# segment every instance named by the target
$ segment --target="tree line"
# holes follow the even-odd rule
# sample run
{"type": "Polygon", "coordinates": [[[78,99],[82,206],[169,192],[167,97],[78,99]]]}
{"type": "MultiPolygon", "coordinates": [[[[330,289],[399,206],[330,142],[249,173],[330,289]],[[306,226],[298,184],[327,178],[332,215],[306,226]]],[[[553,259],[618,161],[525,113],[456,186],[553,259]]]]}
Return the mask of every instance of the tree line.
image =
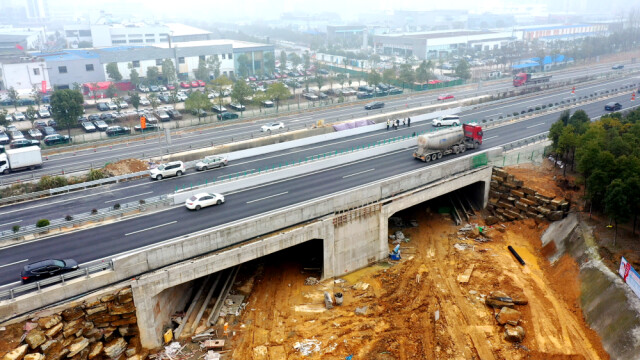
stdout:
{"type": "Polygon", "coordinates": [[[579,180],[585,187],[585,197],[591,210],[601,211],[609,217],[614,224],[617,237],[617,225],[627,223],[632,220],[634,235],[640,207],[640,140],[640,109],[623,113],[613,113],[592,122],[584,110],[578,110],[572,115],[567,111],[563,112],[557,122],[552,125],[549,136],[552,141],[552,150],[556,153],[556,157],[564,161],[564,176],[568,167],[579,172],[579,180]]]}

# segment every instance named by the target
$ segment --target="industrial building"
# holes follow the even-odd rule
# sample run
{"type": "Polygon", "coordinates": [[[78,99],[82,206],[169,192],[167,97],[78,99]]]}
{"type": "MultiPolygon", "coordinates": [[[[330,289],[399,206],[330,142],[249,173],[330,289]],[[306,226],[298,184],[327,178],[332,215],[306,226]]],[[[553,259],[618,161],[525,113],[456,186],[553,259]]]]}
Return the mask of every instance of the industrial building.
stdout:
{"type": "Polygon", "coordinates": [[[595,36],[607,36],[610,32],[610,24],[606,23],[593,23],[595,24],[551,25],[546,25],[531,27],[516,27],[517,31],[522,32],[522,39],[525,41],[531,41],[535,40],[544,41],[569,40],[595,36]]]}

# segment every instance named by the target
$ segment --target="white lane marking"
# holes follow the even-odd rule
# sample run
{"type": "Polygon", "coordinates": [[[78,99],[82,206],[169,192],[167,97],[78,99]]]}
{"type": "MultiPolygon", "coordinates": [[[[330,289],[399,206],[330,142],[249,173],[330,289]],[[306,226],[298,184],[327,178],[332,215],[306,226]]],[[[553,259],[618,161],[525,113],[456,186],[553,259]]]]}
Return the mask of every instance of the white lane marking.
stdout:
{"type": "Polygon", "coordinates": [[[18,223],[23,221],[21,220],[16,220],[18,221],[7,222],[9,223],[0,224],[0,228],[2,226],[18,223]]]}
{"type": "Polygon", "coordinates": [[[155,226],[140,230],[129,233],[126,233],[125,236],[127,236],[138,233],[150,230],[157,228],[162,227],[176,223],[177,223],[177,221],[173,221],[171,222],[155,226]]]}
{"type": "Polygon", "coordinates": [[[362,171],[348,175],[343,176],[343,179],[346,178],[358,175],[372,171],[376,170],[373,168],[371,169],[370,169],[362,171]]]}
{"type": "Polygon", "coordinates": [[[9,266],[24,262],[27,262],[28,260],[29,259],[25,259],[23,260],[22,260],[11,263],[3,265],[0,265],[0,268],[9,266]]]}
{"type": "Polygon", "coordinates": [[[484,138],[483,140],[485,141],[491,139],[499,137],[497,136],[492,136],[490,137],[484,138]]]}
{"type": "Polygon", "coordinates": [[[235,173],[228,174],[224,175],[218,176],[218,178],[232,177],[235,175],[244,175],[244,173],[248,173],[251,174],[250,172],[256,169],[253,168],[251,169],[249,169],[235,173]]]}
{"type": "Polygon", "coordinates": [[[135,197],[150,194],[154,192],[152,191],[148,191],[150,192],[140,193],[142,194],[133,195],[117,199],[116,199],[105,201],[105,203],[113,202],[118,201],[135,197]]]}
{"type": "Polygon", "coordinates": [[[265,197],[249,201],[246,202],[247,204],[260,201],[263,200],[275,197],[283,195],[288,193],[288,191],[277,194],[273,195],[272,195],[265,197]]]}
{"type": "Polygon", "coordinates": [[[533,125],[526,127],[527,129],[543,125],[545,125],[545,123],[538,123],[540,124],[533,125]]]}

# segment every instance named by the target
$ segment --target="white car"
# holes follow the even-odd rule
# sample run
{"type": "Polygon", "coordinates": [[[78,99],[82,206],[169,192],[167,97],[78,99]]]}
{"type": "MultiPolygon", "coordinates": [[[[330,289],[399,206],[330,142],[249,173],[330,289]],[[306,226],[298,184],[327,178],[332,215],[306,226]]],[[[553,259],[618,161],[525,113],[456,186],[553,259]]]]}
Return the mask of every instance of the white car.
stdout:
{"type": "Polygon", "coordinates": [[[185,93],[181,92],[180,92],[176,94],[176,96],[179,102],[180,101],[185,101],[189,98],[188,97],[185,93]]]}
{"type": "Polygon", "coordinates": [[[281,122],[276,122],[272,123],[268,123],[262,126],[261,129],[262,132],[273,131],[280,129],[284,129],[284,124],[281,122]]]}
{"type": "Polygon", "coordinates": [[[139,104],[144,106],[148,106],[150,105],[150,101],[145,97],[141,97],[139,103],[139,104]]]}
{"type": "Polygon", "coordinates": [[[182,161],[173,161],[175,162],[170,162],[166,164],[162,164],[156,167],[157,168],[150,169],[150,175],[151,179],[157,180],[161,180],[165,177],[177,176],[181,176],[185,171],[184,165],[182,161]]]}
{"type": "Polygon", "coordinates": [[[37,113],[40,118],[47,118],[51,116],[50,112],[46,109],[39,109],[37,113]]]}
{"type": "Polygon", "coordinates": [[[213,205],[220,205],[226,201],[223,195],[218,193],[199,193],[192,196],[184,202],[187,209],[194,210],[199,210],[202,208],[213,205]]]}
{"type": "Polygon", "coordinates": [[[13,112],[13,117],[14,121],[22,121],[26,120],[26,118],[24,114],[20,112],[15,112],[14,114],[13,112]]]}
{"type": "Polygon", "coordinates": [[[219,97],[219,93],[214,91],[207,93],[208,100],[209,99],[214,99],[218,97],[219,97]]]}
{"type": "Polygon", "coordinates": [[[126,101],[123,100],[121,101],[116,105],[121,109],[129,108],[128,107],[128,103],[126,101]]]}
{"type": "Polygon", "coordinates": [[[109,110],[118,110],[118,105],[112,102],[108,102],[110,103],[107,103],[107,108],[108,106],[109,110]]]}
{"type": "Polygon", "coordinates": [[[459,126],[460,124],[460,120],[459,116],[455,115],[448,115],[443,117],[434,119],[432,122],[432,126],[438,127],[443,126],[459,126]]]}
{"type": "Polygon", "coordinates": [[[223,156],[212,155],[206,157],[197,163],[196,162],[196,167],[197,171],[207,170],[211,168],[221,167],[226,166],[228,162],[227,158],[223,156]]]}

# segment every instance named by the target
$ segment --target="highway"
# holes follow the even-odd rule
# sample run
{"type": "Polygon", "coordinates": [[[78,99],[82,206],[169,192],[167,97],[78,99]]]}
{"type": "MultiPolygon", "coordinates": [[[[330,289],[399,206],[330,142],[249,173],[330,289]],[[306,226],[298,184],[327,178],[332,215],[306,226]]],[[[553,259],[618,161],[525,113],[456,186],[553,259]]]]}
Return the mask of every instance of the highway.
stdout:
{"type": "MultiPolygon", "coordinates": [[[[229,142],[233,139],[244,139],[261,135],[259,131],[261,125],[275,120],[284,122],[287,127],[297,129],[314,124],[321,119],[332,123],[338,118],[342,120],[363,116],[367,113],[363,108],[363,104],[374,100],[370,99],[356,104],[327,109],[323,108],[298,114],[290,114],[268,119],[258,119],[252,122],[237,123],[173,135],[171,145],[166,145],[163,138],[145,141],[134,141],[127,144],[124,137],[117,139],[121,143],[113,142],[98,143],[95,147],[74,151],[68,148],[57,154],[49,155],[42,168],[31,171],[24,171],[2,176],[0,180],[7,182],[35,178],[48,174],[58,174],[63,170],[68,173],[93,167],[101,167],[107,162],[130,157],[145,159],[159,155],[161,151],[175,152],[189,147],[198,148],[229,142]]],[[[436,100],[439,93],[435,91],[403,96],[393,99],[384,97],[379,99],[385,102],[386,111],[395,108],[415,107],[421,104],[426,105],[436,100]]],[[[489,91],[505,91],[514,89],[509,78],[498,82],[492,82],[475,89],[459,90],[452,88],[442,89],[441,93],[452,93],[458,98],[470,97],[489,91]]],[[[611,71],[609,63],[584,69],[574,69],[552,72],[554,81],[611,71]]],[[[640,64],[630,64],[626,70],[640,68],[640,64]]],[[[579,87],[575,90],[578,96],[586,90],[579,87]]],[[[565,90],[567,96],[571,95],[565,90]]]]}
{"type": "MultiPolygon", "coordinates": [[[[151,245],[186,234],[278,209],[403,173],[430,165],[414,160],[411,155],[413,148],[409,148],[325,170],[226,194],[226,204],[204,209],[199,212],[190,212],[181,205],[144,216],[140,216],[94,228],[0,248],[0,285],[14,284],[18,280],[21,267],[28,262],[51,257],[65,258],[69,257],[78,260],[81,264],[101,259],[107,259],[121,253],[151,245]]],[[[483,145],[479,151],[545,132],[558,117],[557,112],[519,122],[486,130],[483,145]]],[[[603,103],[610,101],[619,101],[627,108],[631,107],[629,96],[625,95],[587,105],[583,108],[592,118],[604,115],[603,103]]],[[[413,131],[412,127],[401,131],[413,131]]],[[[444,157],[441,162],[451,157],[444,157]]],[[[463,117],[463,121],[470,120],[463,117]]]]}
{"type": "MultiPolygon", "coordinates": [[[[96,188],[0,207],[0,230],[8,230],[15,225],[25,226],[34,224],[39,219],[45,218],[52,220],[89,212],[93,209],[107,208],[116,203],[134,202],[138,200],[171,193],[176,189],[201,183],[217,181],[239,173],[271,167],[324,153],[354,148],[397,136],[405,135],[431,128],[430,123],[413,123],[411,128],[401,128],[396,131],[378,131],[340,139],[318,143],[287,150],[266,154],[229,163],[228,167],[201,172],[189,170],[185,176],[157,181],[143,179],[108,185],[96,188]]],[[[462,121],[475,121],[487,117],[497,118],[497,114],[519,112],[533,106],[557,101],[566,95],[566,90],[560,90],[541,95],[535,96],[526,100],[513,99],[498,105],[461,113],[462,121]]],[[[605,87],[599,84],[584,87],[581,91],[585,93],[629,85],[634,79],[624,79],[611,82],[605,87]]],[[[603,103],[613,100],[606,100],[588,106],[584,109],[597,114],[602,109],[603,103]]],[[[630,96],[624,95],[616,98],[624,107],[631,106],[630,96]]]]}

